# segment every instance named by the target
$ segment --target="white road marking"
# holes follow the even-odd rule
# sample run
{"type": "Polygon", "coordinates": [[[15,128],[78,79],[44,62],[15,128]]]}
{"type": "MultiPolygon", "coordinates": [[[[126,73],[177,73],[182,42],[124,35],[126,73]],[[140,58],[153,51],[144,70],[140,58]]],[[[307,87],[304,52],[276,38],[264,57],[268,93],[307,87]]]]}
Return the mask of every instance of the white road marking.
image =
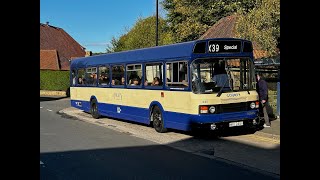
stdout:
{"type": "Polygon", "coordinates": [[[52,111],[53,110],[47,109],[48,111],[52,111]]]}
{"type": "Polygon", "coordinates": [[[44,107],[40,107],[40,109],[42,108],[44,107]]]}
{"type": "Polygon", "coordinates": [[[40,163],[40,165],[43,165],[44,164],[41,160],[40,163]]]}

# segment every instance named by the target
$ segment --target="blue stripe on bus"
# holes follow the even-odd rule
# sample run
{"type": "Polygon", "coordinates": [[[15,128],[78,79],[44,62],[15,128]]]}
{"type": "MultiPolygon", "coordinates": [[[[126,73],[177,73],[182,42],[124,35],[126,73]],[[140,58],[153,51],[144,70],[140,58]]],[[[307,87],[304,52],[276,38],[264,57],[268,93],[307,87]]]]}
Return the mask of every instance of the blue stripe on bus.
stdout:
{"type": "MultiPolygon", "coordinates": [[[[100,115],[102,115],[111,117],[116,118],[133,121],[142,123],[147,124],[149,124],[149,110],[147,109],[134,107],[126,106],[111,104],[102,103],[98,103],[98,110],[100,115]]],[[[87,112],[90,112],[90,103],[89,101],[71,100],[71,106],[78,108],[87,112]],[[81,103],[81,106],[78,104],[81,103]]]]}
{"type": "MultiPolygon", "coordinates": [[[[166,128],[170,128],[187,131],[191,129],[191,124],[216,123],[221,122],[241,120],[248,119],[253,119],[257,117],[257,110],[251,110],[249,111],[235,112],[231,113],[217,114],[211,114],[195,115],[182,113],[172,112],[167,111],[163,113],[164,125],[166,128]]],[[[100,114],[105,116],[142,123],[145,124],[149,124],[149,109],[111,104],[102,103],[98,103],[98,109],[100,114]]],[[[90,113],[90,102],[88,101],[71,100],[71,106],[85,111],[90,113]]]]}

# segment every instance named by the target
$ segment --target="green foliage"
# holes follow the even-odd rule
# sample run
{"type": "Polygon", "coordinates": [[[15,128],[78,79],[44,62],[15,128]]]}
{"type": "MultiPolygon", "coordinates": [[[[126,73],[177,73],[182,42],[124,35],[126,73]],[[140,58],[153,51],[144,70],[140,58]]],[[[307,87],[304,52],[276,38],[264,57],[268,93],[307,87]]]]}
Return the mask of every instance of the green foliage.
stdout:
{"type": "Polygon", "coordinates": [[[280,40],[280,0],[257,0],[257,6],[253,9],[247,13],[243,12],[240,12],[240,17],[238,21],[236,26],[237,36],[241,38],[245,38],[256,42],[260,45],[262,49],[267,51],[269,56],[274,56],[276,53],[276,48],[280,40]]]}
{"type": "Polygon", "coordinates": [[[69,78],[70,76],[69,71],[58,71],[44,70],[40,70],[40,90],[51,90],[62,91],[66,91],[70,85],[70,81],[69,78]]]}
{"type": "MultiPolygon", "coordinates": [[[[151,16],[144,19],[143,18],[139,18],[132,29],[118,38],[113,37],[111,41],[111,45],[107,47],[107,51],[108,53],[112,52],[116,52],[135,49],[150,47],[152,47],[156,45],[156,18],[155,16],[151,16]]],[[[158,25],[159,37],[158,41],[158,45],[162,45],[169,44],[173,43],[173,39],[171,34],[167,32],[166,33],[167,27],[166,23],[160,16],[159,18],[158,25]]]]}
{"type": "Polygon", "coordinates": [[[239,10],[246,12],[253,8],[255,4],[255,0],[165,0],[161,2],[161,3],[167,12],[167,21],[169,25],[169,28],[175,38],[175,42],[181,42],[193,40],[197,39],[214,24],[220,19],[229,15],[239,10]]]}

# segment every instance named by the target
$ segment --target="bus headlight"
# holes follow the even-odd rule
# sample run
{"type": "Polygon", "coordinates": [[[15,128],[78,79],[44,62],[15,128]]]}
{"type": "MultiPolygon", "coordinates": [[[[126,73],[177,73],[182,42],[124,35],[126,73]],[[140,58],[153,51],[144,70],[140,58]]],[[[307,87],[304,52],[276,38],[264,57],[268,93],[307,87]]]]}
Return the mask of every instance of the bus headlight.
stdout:
{"type": "Polygon", "coordinates": [[[212,105],[209,109],[210,113],[214,113],[215,111],[215,107],[213,106],[212,105]]]}
{"type": "Polygon", "coordinates": [[[250,108],[253,109],[257,106],[256,105],[255,102],[251,102],[250,104],[250,108]]]}

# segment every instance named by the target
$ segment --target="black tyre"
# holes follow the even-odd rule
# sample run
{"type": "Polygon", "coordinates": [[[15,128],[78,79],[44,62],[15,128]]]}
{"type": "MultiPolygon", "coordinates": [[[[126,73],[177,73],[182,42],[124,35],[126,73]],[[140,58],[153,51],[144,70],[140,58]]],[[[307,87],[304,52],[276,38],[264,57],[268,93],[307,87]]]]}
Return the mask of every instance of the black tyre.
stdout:
{"type": "Polygon", "coordinates": [[[90,111],[93,118],[98,119],[100,116],[98,110],[98,105],[96,100],[94,98],[91,102],[90,111]]]}
{"type": "Polygon", "coordinates": [[[162,113],[159,107],[157,106],[155,106],[152,111],[151,117],[153,121],[153,126],[157,132],[162,133],[167,132],[167,128],[164,128],[164,123],[162,113]]]}

